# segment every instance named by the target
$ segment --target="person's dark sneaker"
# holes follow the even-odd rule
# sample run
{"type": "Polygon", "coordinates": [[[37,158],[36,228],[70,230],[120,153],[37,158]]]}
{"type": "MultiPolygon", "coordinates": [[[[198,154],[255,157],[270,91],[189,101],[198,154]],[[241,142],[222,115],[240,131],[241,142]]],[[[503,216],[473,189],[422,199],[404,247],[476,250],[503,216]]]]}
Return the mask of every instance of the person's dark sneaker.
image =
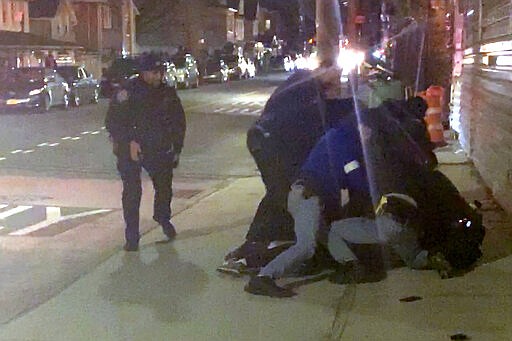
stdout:
{"type": "Polygon", "coordinates": [[[241,245],[224,256],[224,260],[235,259],[241,259],[246,257],[252,254],[260,254],[266,251],[268,243],[260,242],[254,242],[246,241],[241,245]]]}
{"type": "Polygon", "coordinates": [[[167,221],[168,222],[164,222],[160,223],[162,227],[164,233],[170,242],[176,238],[177,233],[175,228],[171,222],[167,221]]]}
{"type": "Polygon", "coordinates": [[[126,242],[123,247],[124,250],[128,252],[134,252],[138,251],[138,244],[134,244],[132,243],[126,242]]]}
{"type": "Polygon", "coordinates": [[[241,276],[249,274],[255,274],[260,270],[257,268],[252,268],[248,267],[244,259],[231,259],[224,261],[222,265],[215,269],[220,272],[236,276],[241,276]]]}
{"type": "Polygon", "coordinates": [[[253,276],[244,288],[245,291],[252,294],[279,298],[292,297],[297,294],[290,289],[289,289],[278,286],[272,278],[267,276],[253,276]]]}

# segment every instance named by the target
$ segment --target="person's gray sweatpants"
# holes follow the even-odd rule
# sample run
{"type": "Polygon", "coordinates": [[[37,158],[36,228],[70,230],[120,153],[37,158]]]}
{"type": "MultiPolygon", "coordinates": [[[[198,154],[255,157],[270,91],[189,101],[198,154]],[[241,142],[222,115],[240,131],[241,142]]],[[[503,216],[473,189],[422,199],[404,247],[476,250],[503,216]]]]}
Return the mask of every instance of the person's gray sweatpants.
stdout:
{"type": "Polygon", "coordinates": [[[296,236],[296,243],[292,246],[280,254],[260,270],[259,276],[268,276],[274,278],[280,278],[288,270],[292,269],[313,256],[316,248],[316,236],[320,222],[320,206],[318,197],[311,197],[306,200],[303,196],[304,187],[294,183],[288,196],[288,209],[294,219],[294,228],[296,236]]]}
{"type": "Polygon", "coordinates": [[[388,244],[410,268],[420,269],[426,267],[427,257],[427,251],[421,249],[418,243],[415,231],[409,228],[405,227],[393,220],[390,216],[385,215],[372,219],[359,217],[340,220],[332,223],[328,237],[328,250],[335,260],[341,263],[358,260],[347,244],[347,242],[354,244],[388,244]]]}

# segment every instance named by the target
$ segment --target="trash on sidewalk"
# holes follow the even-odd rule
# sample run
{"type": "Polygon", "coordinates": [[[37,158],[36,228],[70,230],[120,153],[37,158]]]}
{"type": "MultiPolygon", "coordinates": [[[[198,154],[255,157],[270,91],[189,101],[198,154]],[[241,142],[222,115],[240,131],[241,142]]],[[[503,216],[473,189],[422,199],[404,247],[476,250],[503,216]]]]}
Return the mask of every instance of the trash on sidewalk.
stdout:
{"type": "Polygon", "coordinates": [[[407,296],[409,297],[405,297],[398,300],[401,302],[413,302],[418,300],[422,300],[423,298],[419,296],[407,296]]]}
{"type": "Polygon", "coordinates": [[[468,340],[470,339],[466,334],[462,333],[456,333],[458,334],[451,335],[450,338],[452,340],[468,340]]]}

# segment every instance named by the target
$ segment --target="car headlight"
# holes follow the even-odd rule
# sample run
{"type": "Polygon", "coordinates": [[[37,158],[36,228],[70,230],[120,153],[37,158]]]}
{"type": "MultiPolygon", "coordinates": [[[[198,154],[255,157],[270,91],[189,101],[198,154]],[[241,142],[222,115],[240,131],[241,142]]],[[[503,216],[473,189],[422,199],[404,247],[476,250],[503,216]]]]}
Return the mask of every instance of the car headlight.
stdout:
{"type": "Polygon", "coordinates": [[[29,93],[29,96],[33,96],[38,95],[41,93],[42,89],[33,89],[35,90],[31,90],[29,93]]]}

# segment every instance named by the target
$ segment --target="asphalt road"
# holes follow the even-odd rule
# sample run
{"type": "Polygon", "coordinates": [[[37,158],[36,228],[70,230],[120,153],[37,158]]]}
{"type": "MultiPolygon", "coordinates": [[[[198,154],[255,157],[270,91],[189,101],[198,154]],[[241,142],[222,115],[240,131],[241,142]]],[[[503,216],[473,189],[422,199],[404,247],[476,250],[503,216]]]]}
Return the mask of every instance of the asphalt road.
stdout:
{"type": "MultiPolygon", "coordinates": [[[[0,115],[0,174],[19,174],[39,176],[108,179],[117,178],[115,162],[104,126],[104,119],[109,100],[103,99],[96,105],[92,104],[66,110],[56,108],[47,113],[8,113],[0,115]]],[[[196,89],[178,91],[186,112],[188,128],[183,152],[177,176],[219,178],[237,176],[245,176],[254,174],[254,165],[245,148],[245,134],[250,124],[260,113],[269,95],[277,83],[283,79],[285,75],[281,74],[269,78],[245,80],[223,84],[209,84],[196,89]]]]}

